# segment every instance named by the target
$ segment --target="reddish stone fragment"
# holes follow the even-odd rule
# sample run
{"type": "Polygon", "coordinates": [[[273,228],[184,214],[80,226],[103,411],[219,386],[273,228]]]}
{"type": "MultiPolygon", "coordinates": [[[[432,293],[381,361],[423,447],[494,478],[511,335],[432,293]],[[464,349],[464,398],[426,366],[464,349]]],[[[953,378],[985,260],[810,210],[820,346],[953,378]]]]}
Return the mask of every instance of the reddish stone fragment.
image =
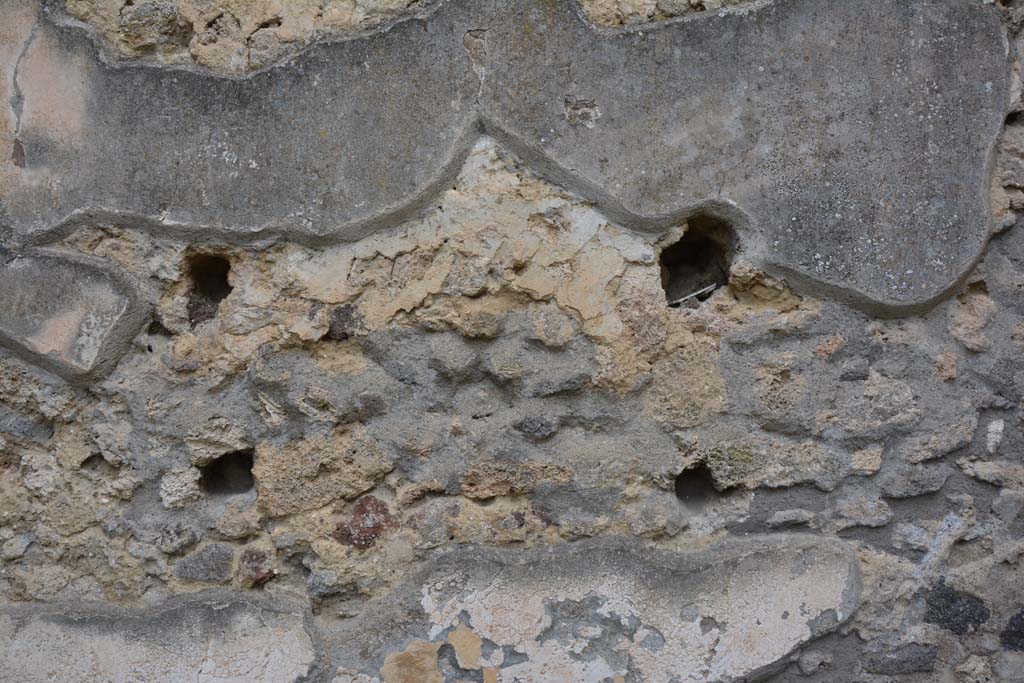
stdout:
{"type": "Polygon", "coordinates": [[[367,495],[360,499],[355,505],[351,519],[347,522],[339,522],[333,536],[338,542],[346,545],[350,545],[359,549],[366,549],[374,545],[379,538],[388,530],[395,527],[395,521],[387,504],[372,495],[367,495]]]}

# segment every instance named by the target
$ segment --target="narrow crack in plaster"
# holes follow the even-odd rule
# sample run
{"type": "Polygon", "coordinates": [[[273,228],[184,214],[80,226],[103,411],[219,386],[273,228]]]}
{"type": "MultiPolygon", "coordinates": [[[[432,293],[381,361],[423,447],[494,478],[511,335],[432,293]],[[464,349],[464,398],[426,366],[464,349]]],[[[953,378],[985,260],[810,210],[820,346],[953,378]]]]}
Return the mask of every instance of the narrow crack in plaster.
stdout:
{"type": "Polygon", "coordinates": [[[12,95],[10,99],[10,105],[15,117],[14,139],[16,143],[21,127],[21,120],[24,107],[24,96],[18,82],[19,69],[23,60],[35,39],[41,22],[41,18],[38,14],[28,36],[15,61],[12,77],[12,95]]]}

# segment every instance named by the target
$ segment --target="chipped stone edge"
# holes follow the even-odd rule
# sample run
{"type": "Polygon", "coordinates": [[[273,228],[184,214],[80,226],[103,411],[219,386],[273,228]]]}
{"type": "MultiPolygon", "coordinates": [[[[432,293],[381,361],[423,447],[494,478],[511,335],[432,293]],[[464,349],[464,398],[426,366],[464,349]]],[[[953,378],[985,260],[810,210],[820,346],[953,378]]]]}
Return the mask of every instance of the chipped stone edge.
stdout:
{"type": "Polygon", "coordinates": [[[375,677],[389,654],[400,651],[411,642],[429,637],[430,621],[421,601],[423,587],[441,579],[462,583],[472,576],[474,582],[489,581],[506,572],[518,570],[537,571],[541,574],[557,573],[577,563],[603,571],[623,573],[653,570],[663,575],[668,582],[683,579],[690,573],[711,571],[724,563],[759,555],[770,557],[775,553],[799,554],[808,550],[827,554],[837,565],[845,568],[849,582],[836,608],[835,618],[811,624],[808,637],[786,654],[750,673],[744,680],[755,681],[775,673],[816,640],[838,629],[852,618],[863,601],[863,581],[861,565],[855,546],[841,539],[811,533],[786,532],[723,538],[695,548],[661,544],[621,535],[606,536],[521,549],[474,544],[460,545],[437,552],[411,566],[405,576],[361,613],[337,629],[324,629],[320,663],[332,666],[352,666],[343,653],[361,652],[370,668],[362,671],[375,677]],[[367,640],[367,635],[394,628],[397,613],[405,623],[418,623],[423,632],[412,630],[394,634],[394,639],[386,642],[374,635],[367,640]]]}
{"type": "Polygon", "coordinates": [[[19,252],[8,252],[3,255],[6,262],[23,255],[50,261],[58,266],[62,263],[70,262],[103,275],[128,302],[125,310],[110,327],[103,339],[91,368],[85,371],[74,368],[51,355],[37,352],[29,348],[17,339],[0,332],[0,346],[15,355],[74,384],[87,384],[106,375],[113,370],[149,317],[149,308],[145,305],[136,285],[124,272],[101,259],[55,248],[32,248],[19,252]]]}
{"type": "Polygon", "coordinates": [[[810,633],[807,639],[780,658],[746,674],[743,680],[752,682],[764,680],[780,672],[798,654],[818,639],[836,630],[851,619],[862,603],[863,579],[860,562],[855,548],[849,543],[837,538],[808,533],[783,533],[724,538],[698,549],[685,549],[659,546],[623,536],[616,536],[587,539],[568,544],[543,546],[524,552],[498,548],[475,546],[450,549],[435,557],[425,570],[417,573],[403,585],[408,591],[435,579],[439,573],[446,576],[467,566],[486,567],[495,575],[514,567],[542,566],[546,563],[570,564],[574,561],[588,562],[598,552],[608,566],[620,568],[629,563],[639,566],[654,567],[670,576],[682,576],[753,556],[812,551],[829,553],[840,563],[845,561],[850,581],[838,605],[838,614],[824,613],[818,623],[809,623],[810,633]]]}

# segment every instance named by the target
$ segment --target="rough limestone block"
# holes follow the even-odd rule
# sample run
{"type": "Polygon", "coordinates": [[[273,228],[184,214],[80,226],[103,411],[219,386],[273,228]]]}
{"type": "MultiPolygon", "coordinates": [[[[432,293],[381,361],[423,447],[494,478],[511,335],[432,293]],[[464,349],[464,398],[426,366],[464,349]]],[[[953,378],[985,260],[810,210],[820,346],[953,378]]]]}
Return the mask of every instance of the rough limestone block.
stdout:
{"type": "Polygon", "coordinates": [[[15,257],[0,258],[0,343],[26,358],[69,379],[90,379],[110,369],[141,325],[143,312],[131,285],[94,262],[80,257],[38,250],[15,257]]]}
{"type": "Polygon", "coordinates": [[[37,606],[0,609],[0,669],[3,679],[25,683],[68,681],[115,683],[252,683],[256,681],[287,683],[305,677],[314,658],[313,642],[304,627],[303,616],[278,605],[269,608],[251,600],[213,597],[176,600],[173,605],[145,610],[123,610],[108,608],[55,606],[47,608],[37,606]]]}
{"type": "MultiPolygon", "coordinates": [[[[367,36],[313,48],[280,65],[241,79],[153,66],[107,63],[80,27],[61,25],[52,9],[20,30],[23,48],[3,58],[13,110],[0,119],[0,201],[0,233],[19,243],[43,241],[80,225],[99,222],[241,241],[281,236],[313,242],[355,239],[411,216],[450,183],[475,138],[486,132],[501,140],[536,170],[594,202],[614,220],[638,230],[661,230],[703,209],[735,222],[746,259],[879,313],[924,309],[953,288],[978,257],[990,233],[988,202],[989,162],[1008,102],[1007,40],[996,9],[976,0],[775,0],[703,17],[606,32],[587,24],[570,0],[457,0],[367,36]]],[[[16,3],[0,10],[0,24],[23,16],[16,3]]]]}

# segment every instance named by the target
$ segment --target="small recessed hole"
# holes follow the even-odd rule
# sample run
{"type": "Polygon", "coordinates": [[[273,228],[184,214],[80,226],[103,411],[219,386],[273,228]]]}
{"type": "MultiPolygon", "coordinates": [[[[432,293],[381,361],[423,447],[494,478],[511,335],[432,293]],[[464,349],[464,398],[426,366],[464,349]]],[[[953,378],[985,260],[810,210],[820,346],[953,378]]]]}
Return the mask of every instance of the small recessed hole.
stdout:
{"type": "Polygon", "coordinates": [[[336,341],[346,341],[359,332],[363,325],[363,317],[356,306],[351,304],[345,304],[333,308],[328,317],[328,330],[321,339],[336,341]]]}
{"type": "Polygon", "coordinates": [[[252,490],[256,484],[252,470],[254,457],[252,449],[224,454],[209,464],[200,468],[200,486],[202,491],[210,495],[228,495],[245,493],[252,490]]]}
{"type": "Polygon", "coordinates": [[[115,476],[117,473],[117,468],[108,463],[99,453],[92,454],[81,463],[80,469],[93,472],[103,476],[115,476]]]}
{"type": "Polygon", "coordinates": [[[703,464],[699,464],[694,467],[684,471],[678,475],[675,481],[675,493],[678,499],[689,509],[694,512],[701,512],[724,495],[716,488],[712,472],[703,464]]]}
{"type": "Polygon", "coordinates": [[[736,249],[736,236],[729,224],[718,218],[707,215],[700,215],[688,220],[685,234],[679,241],[663,250],[660,257],[662,283],[669,306],[683,306],[695,308],[705,301],[719,288],[727,284],[730,266],[736,249]]]}
{"type": "Polygon", "coordinates": [[[230,262],[220,255],[200,254],[190,258],[188,271],[191,284],[188,306],[188,316],[192,327],[215,318],[220,303],[231,293],[232,289],[229,283],[230,262]]]}

